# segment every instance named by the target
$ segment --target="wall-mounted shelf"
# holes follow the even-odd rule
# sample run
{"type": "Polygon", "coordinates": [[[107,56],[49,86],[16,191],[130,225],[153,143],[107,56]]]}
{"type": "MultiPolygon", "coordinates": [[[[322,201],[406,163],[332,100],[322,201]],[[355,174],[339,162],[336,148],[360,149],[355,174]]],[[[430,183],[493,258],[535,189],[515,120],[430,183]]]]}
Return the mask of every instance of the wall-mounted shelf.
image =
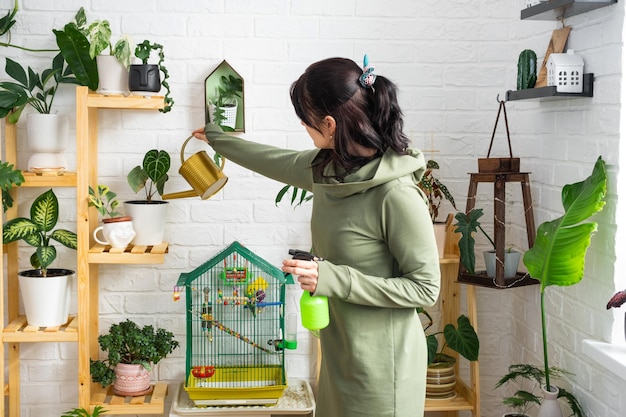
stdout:
{"type": "Polygon", "coordinates": [[[548,100],[553,100],[579,98],[593,97],[594,73],[583,74],[583,89],[582,93],[563,93],[557,92],[557,86],[551,86],[536,88],[532,88],[521,90],[510,90],[506,92],[506,101],[525,100],[531,99],[548,100]]]}
{"type": "Polygon", "coordinates": [[[555,20],[561,18],[565,18],[573,16],[617,3],[617,0],[551,0],[528,8],[521,10],[521,20],[555,20]]]}

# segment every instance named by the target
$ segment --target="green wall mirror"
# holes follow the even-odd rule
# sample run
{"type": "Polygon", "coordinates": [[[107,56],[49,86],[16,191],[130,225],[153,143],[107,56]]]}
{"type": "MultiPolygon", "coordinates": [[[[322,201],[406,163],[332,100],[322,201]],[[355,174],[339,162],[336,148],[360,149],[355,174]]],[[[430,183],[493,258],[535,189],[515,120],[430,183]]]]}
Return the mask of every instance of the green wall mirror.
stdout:
{"type": "Polygon", "coordinates": [[[206,123],[214,123],[220,125],[226,131],[245,132],[244,82],[242,77],[224,60],[205,80],[205,119],[206,123]]]}

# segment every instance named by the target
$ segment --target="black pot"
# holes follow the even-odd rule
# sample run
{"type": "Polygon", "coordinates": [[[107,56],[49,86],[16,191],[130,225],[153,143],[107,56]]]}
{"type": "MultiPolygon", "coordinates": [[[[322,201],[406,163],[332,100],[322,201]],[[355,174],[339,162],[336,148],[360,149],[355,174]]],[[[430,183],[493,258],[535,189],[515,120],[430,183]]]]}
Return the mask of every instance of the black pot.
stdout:
{"type": "Polygon", "coordinates": [[[157,64],[131,64],[129,71],[129,91],[137,91],[152,92],[156,93],[160,91],[161,87],[160,71],[157,64]]]}
{"type": "MultiPolygon", "coordinates": [[[[75,271],[67,269],[51,268],[47,268],[47,277],[54,277],[59,276],[74,275],[75,271]]],[[[42,269],[30,269],[32,270],[27,270],[19,272],[19,274],[26,277],[35,278],[39,277],[44,278],[42,269]]]]}

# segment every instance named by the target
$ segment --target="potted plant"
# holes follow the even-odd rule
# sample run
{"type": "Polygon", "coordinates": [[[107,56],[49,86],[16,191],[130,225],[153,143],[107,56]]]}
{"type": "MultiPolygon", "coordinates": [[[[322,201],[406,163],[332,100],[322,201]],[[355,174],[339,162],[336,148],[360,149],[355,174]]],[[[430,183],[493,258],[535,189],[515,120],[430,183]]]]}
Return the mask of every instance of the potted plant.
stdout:
{"type": "Polygon", "coordinates": [[[71,249],[77,249],[77,238],[76,233],[62,229],[54,229],[57,223],[59,214],[59,208],[58,199],[51,188],[36,198],[30,207],[30,218],[19,217],[8,220],[3,227],[3,240],[5,244],[21,240],[37,249],[30,257],[30,263],[34,269],[20,272],[18,277],[28,325],[37,327],[56,326],[64,324],[68,318],[70,299],[71,279],[76,272],[66,269],[57,269],[49,268],[56,258],[57,254],[56,248],[51,243],[55,241],[71,249]]]}
{"type": "Polygon", "coordinates": [[[66,61],[82,85],[86,85],[92,90],[105,94],[128,94],[128,73],[132,52],[132,43],[130,37],[124,34],[113,46],[110,24],[107,20],[97,20],[88,25],[83,6],[76,13],[74,20],[65,25],[62,30],[53,30],[58,45],[66,61]],[[102,53],[108,50],[108,54],[102,53]]]}
{"type": "Polygon", "coordinates": [[[174,103],[172,98],[169,84],[167,80],[169,77],[169,73],[163,63],[165,58],[162,44],[152,43],[148,40],[145,40],[141,43],[137,44],[135,51],[135,55],[141,62],[141,64],[131,64],[128,84],[131,92],[136,92],[144,95],[150,93],[159,93],[162,85],[166,90],[166,94],[164,98],[165,106],[160,111],[164,113],[170,111],[174,103]],[[149,64],[150,55],[152,51],[156,51],[159,59],[157,64],[149,64]],[[163,72],[163,79],[160,78],[160,72],[163,72]]]}
{"type": "MultiPolygon", "coordinates": [[[[546,375],[545,371],[532,365],[524,364],[515,364],[509,366],[508,373],[501,378],[495,385],[496,389],[511,382],[518,383],[519,387],[514,394],[503,399],[502,403],[516,411],[512,413],[506,413],[502,417],[528,417],[528,413],[532,407],[541,405],[542,397],[537,393],[545,383],[545,379],[546,375]]],[[[558,392],[556,399],[565,399],[570,409],[573,416],[580,417],[584,417],[584,413],[580,404],[574,395],[564,388],[557,386],[558,392]]],[[[553,377],[560,378],[571,373],[556,367],[552,367],[548,370],[553,377]]]]}
{"type": "Polygon", "coordinates": [[[167,205],[167,201],[152,199],[156,194],[163,195],[165,184],[169,179],[168,172],[171,160],[170,155],[164,150],[151,149],[145,154],[142,164],[133,168],[126,177],[132,190],[136,193],[144,189],[146,200],[134,200],[125,202],[126,213],[132,217],[136,235],[132,242],[135,245],[143,245],[150,246],[157,245],[163,242],[167,205]]]}
{"type": "Polygon", "coordinates": [[[2,191],[2,201],[3,213],[13,206],[13,198],[11,194],[13,187],[19,186],[25,181],[21,170],[17,169],[11,164],[7,162],[0,162],[0,188],[2,191]]]}
{"type": "MultiPolygon", "coordinates": [[[[472,234],[479,230],[489,241],[493,249],[483,252],[485,263],[487,276],[491,277],[495,277],[496,265],[496,246],[493,240],[482,227],[478,219],[484,215],[482,208],[476,208],[467,213],[461,212],[455,214],[456,223],[453,225],[456,226],[455,232],[462,234],[459,240],[460,261],[469,274],[476,274],[475,267],[475,240],[472,234]]],[[[521,253],[508,247],[504,254],[504,277],[508,278],[516,275],[521,253]]]]}
{"type": "MultiPolygon", "coordinates": [[[[430,398],[448,398],[453,395],[456,383],[456,358],[445,353],[446,348],[455,351],[469,361],[477,361],[480,347],[478,336],[466,315],[460,315],[457,319],[457,327],[449,323],[445,325],[442,331],[437,332],[426,335],[428,354],[428,360],[426,394],[430,398]],[[438,338],[443,335],[443,342],[440,350],[438,338]]],[[[417,308],[417,312],[428,319],[423,328],[425,332],[433,325],[433,320],[429,313],[423,308],[417,308]]]]}
{"type": "Polygon", "coordinates": [[[232,74],[220,76],[220,82],[216,89],[216,95],[214,100],[210,105],[211,123],[217,124],[225,131],[234,131],[236,124],[237,108],[239,101],[242,97],[243,87],[243,79],[232,74]]]}
{"type": "Polygon", "coordinates": [[[444,222],[437,221],[439,213],[439,208],[443,200],[447,200],[452,206],[456,210],[455,200],[446,186],[434,175],[434,171],[439,169],[439,164],[434,160],[431,159],[427,161],[426,169],[418,185],[427,198],[429,211],[433,225],[440,259],[444,257],[445,245],[446,228],[449,227],[452,220],[451,216],[444,222]]]}
{"type": "MultiPolygon", "coordinates": [[[[606,308],[607,310],[611,308],[617,308],[621,307],[625,302],[626,304],[626,290],[621,290],[623,291],[619,291],[613,295],[607,304],[606,308]]],[[[625,315],[624,332],[626,338],[626,313],[625,315]]]]}
{"type": "Polygon", "coordinates": [[[555,285],[562,286],[571,286],[581,281],[584,275],[585,255],[591,241],[591,236],[597,229],[597,223],[587,219],[602,210],[604,206],[607,187],[607,176],[605,163],[600,156],[595,163],[592,174],[583,181],[577,183],[565,185],[562,190],[561,197],[565,212],[561,217],[543,223],[538,227],[534,246],[525,253],[523,261],[531,277],[539,280],[540,288],[543,352],[545,380],[544,393],[547,395],[556,391],[550,381],[550,369],[549,365],[545,303],[545,291],[547,287],[555,285]]]}
{"type": "Polygon", "coordinates": [[[107,185],[99,184],[96,191],[90,185],[89,190],[89,201],[88,206],[95,207],[103,218],[103,225],[95,229],[93,233],[94,239],[99,243],[103,245],[109,245],[114,248],[125,248],[131,242],[135,235],[131,216],[124,216],[116,210],[119,205],[119,201],[116,194],[107,185]],[[97,235],[101,230],[105,240],[101,240],[97,235]]]}
{"type": "Polygon", "coordinates": [[[97,405],[91,413],[87,410],[83,408],[75,408],[71,410],[64,413],[61,417],[99,417],[108,411],[101,406],[97,405]]]}
{"type": "Polygon", "coordinates": [[[175,339],[173,333],[163,329],[156,329],[151,325],[140,327],[132,321],[128,320],[110,326],[108,334],[99,335],[98,342],[101,349],[108,357],[103,360],[90,360],[90,369],[92,381],[106,387],[113,384],[114,392],[124,395],[144,395],[150,388],[150,372],[153,366],[179,346],[179,342],[175,339]]]}
{"type": "Polygon", "coordinates": [[[0,82],[0,117],[7,117],[7,123],[17,123],[23,111],[27,105],[37,111],[28,115],[27,125],[28,141],[30,149],[36,152],[28,161],[29,170],[56,168],[60,170],[67,168],[67,162],[61,153],[67,147],[69,126],[68,117],[51,113],[56,92],[61,83],[73,82],[74,78],[66,66],[62,54],[57,54],[52,61],[52,66],[40,73],[35,72],[30,66],[26,70],[17,62],[7,57],[5,68],[6,73],[13,81],[0,82]]]}

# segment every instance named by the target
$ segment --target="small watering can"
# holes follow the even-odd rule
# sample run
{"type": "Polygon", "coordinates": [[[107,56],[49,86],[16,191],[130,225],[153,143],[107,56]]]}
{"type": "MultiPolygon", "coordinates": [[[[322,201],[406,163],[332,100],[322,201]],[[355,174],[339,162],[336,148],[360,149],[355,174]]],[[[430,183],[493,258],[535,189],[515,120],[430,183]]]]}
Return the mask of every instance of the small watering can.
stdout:
{"type": "Polygon", "coordinates": [[[199,196],[202,200],[207,199],[223,188],[228,179],[222,171],[226,160],[222,157],[222,162],[220,167],[217,166],[205,151],[197,152],[186,160],[184,158],[184,151],[187,144],[194,136],[189,136],[184,143],[180,152],[181,162],[181,166],[179,172],[191,186],[192,190],[177,192],[168,194],[161,196],[165,200],[199,196]]]}

